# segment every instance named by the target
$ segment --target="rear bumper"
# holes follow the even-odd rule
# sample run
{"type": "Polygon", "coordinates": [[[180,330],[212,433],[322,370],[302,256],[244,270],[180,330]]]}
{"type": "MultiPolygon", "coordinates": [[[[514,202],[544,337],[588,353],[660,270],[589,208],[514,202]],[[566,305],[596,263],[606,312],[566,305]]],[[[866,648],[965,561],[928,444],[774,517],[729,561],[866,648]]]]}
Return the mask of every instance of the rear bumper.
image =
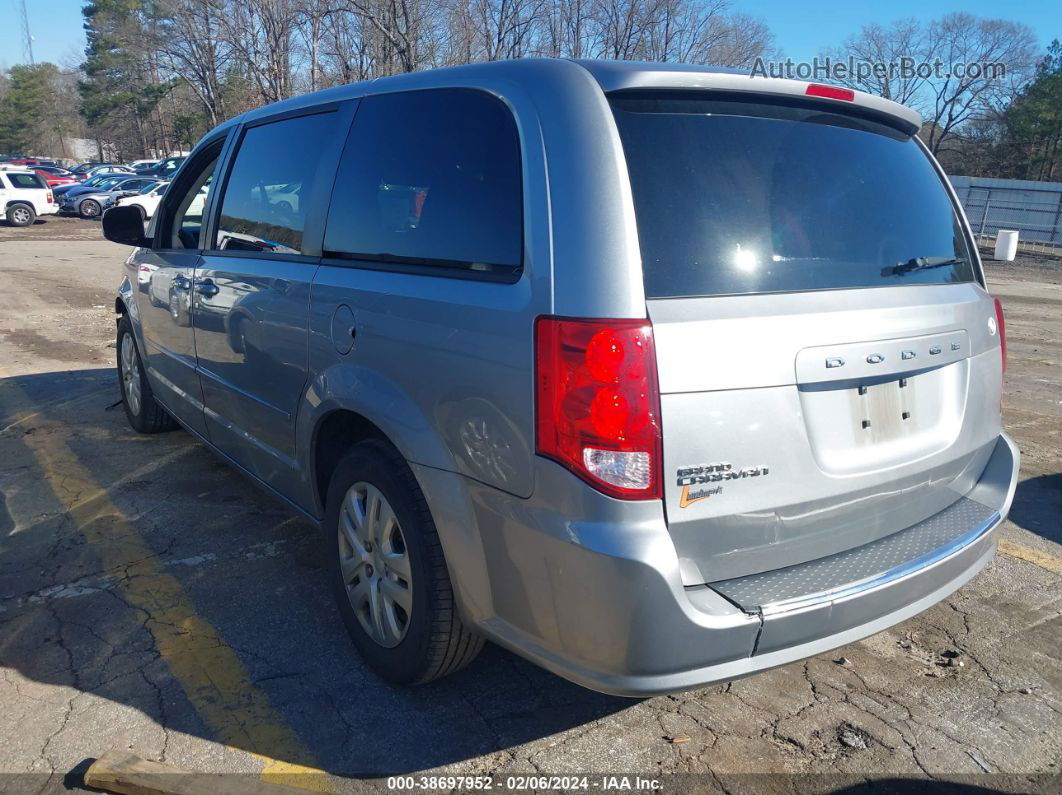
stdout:
{"type": "MultiPolygon", "coordinates": [[[[1017,478],[1018,450],[1004,434],[1000,436],[978,484],[964,496],[969,508],[941,519],[935,529],[942,544],[929,549],[923,536],[908,558],[881,556],[880,566],[863,562],[854,581],[810,580],[804,591],[787,590],[778,601],[765,598],[778,583],[729,598],[713,587],[683,588],[676,554],[659,503],[623,503],[595,493],[554,463],[538,460],[535,495],[526,501],[448,473],[413,465],[437,522],[459,601],[466,618],[494,641],[568,679],[598,691],[631,697],[673,692],[740,677],[815,655],[877,633],[931,607],[974,577],[995,555],[995,532],[1009,510],[1017,478]]],[[[851,568],[852,560],[836,562],[851,568]]]]}

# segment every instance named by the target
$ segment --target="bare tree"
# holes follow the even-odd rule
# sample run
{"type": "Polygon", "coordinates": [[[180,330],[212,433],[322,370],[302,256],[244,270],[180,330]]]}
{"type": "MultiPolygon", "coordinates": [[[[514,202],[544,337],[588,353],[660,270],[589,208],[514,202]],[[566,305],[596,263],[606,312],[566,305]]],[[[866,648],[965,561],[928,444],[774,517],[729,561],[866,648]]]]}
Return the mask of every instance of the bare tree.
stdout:
{"type": "Polygon", "coordinates": [[[835,57],[842,59],[851,58],[868,65],[881,64],[883,69],[866,69],[864,74],[851,75],[848,79],[841,81],[852,88],[870,93],[904,104],[918,105],[919,90],[926,82],[926,77],[919,76],[912,68],[917,62],[927,62],[930,58],[928,38],[922,24],[914,19],[897,20],[887,27],[876,24],[867,25],[856,35],[849,38],[835,57]],[[912,67],[911,71],[902,71],[898,68],[905,58],[912,67]]]}
{"type": "Polygon", "coordinates": [[[315,91],[321,87],[322,78],[321,71],[322,50],[325,27],[328,19],[331,15],[331,10],[329,0],[302,0],[301,4],[296,10],[296,17],[299,21],[298,32],[305,44],[308,63],[308,91],[315,91]]]}
{"type": "Polygon", "coordinates": [[[749,69],[756,59],[763,56],[772,48],[774,40],[769,27],[761,20],[745,14],[731,14],[714,19],[702,50],[689,57],[688,62],[749,69]]]}
{"type": "Polygon", "coordinates": [[[601,32],[598,57],[623,60],[632,60],[640,58],[643,51],[643,40],[647,29],[652,23],[660,0],[597,0],[593,14],[601,32]]]}
{"type": "Polygon", "coordinates": [[[478,43],[480,59],[489,61],[522,57],[532,49],[532,42],[541,21],[544,8],[544,0],[472,0],[469,4],[469,14],[478,43]]]}
{"type": "Polygon", "coordinates": [[[374,48],[375,74],[387,75],[413,71],[426,65],[425,60],[431,37],[434,12],[430,0],[346,0],[348,9],[359,14],[375,30],[377,42],[374,48]]]}
{"type": "Polygon", "coordinates": [[[731,12],[730,0],[129,0],[119,24],[92,8],[98,28],[137,56],[127,63],[130,79],[93,95],[92,117],[105,120],[123,152],[169,149],[171,141],[187,142],[221,121],[247,109],[324,87],[438,66],[541,55],[558,57],[640,59],[743,66],[766,51],[772,37],[763,22],[731,12]],[[122,85],[148,86],[147,101],[128,102],[120,96],[122,85]],[[123,115],[111,110],[109,95],[125,103],[123,115]]]}
{"type": "Polygon", "coordinates": [[[945,72],[941,78],[929,81],[930,102],[927,127],[924,133],[928,145],[934,153],[963,125],[1007,104],[1031,78],[1036,64],[1036,40],[1032,30],[1023,24],[997,19],[980,19],[964,12],[946,15],[929,26],[927,52],[940,61],[945,72]],[[983,69],[991,64],[1002,64],[1006,71],[1005,78],[983,69]]]}
{"type": "Polygon", "coordinates": [[[594,15],[595,0],[553,0],[543,8],[541,24],[542,28],[538,54],[556,57],[585,58],[597,51],[600,45],[600,27],[594,15]]]}
{"type": "Polygon", "coordinates": [[[278,101],[292,95],[292,58],[294,46],[294,33],[298,14],[294,0],[226,0],[226,10],[220,21],[221,35],[235,55],[238,67],[253,82],[262,101],[266,103],[278,101]]]}
{"type": "Polygon", "coordinates": [[[343,8],[337,9],[327,9],[324,16],[323,39],[321,50],[322,78],[323,82],[343,84],[367,79],[373,75],[374,65],[370,42],[371,35],[366,36],[366,22],[363,15],[343,8]]]}
{"type": "Polygon", "coordinates": [[[211,127],[227,117],[221,90],[223,75],[231,63],[232,49],[220,36],[221,20],[224,13],[224,0],[169,0],[162,7],[161,33],[159,37],[160,55],[174,74],[180,75],[200,100],[211,127]]]}

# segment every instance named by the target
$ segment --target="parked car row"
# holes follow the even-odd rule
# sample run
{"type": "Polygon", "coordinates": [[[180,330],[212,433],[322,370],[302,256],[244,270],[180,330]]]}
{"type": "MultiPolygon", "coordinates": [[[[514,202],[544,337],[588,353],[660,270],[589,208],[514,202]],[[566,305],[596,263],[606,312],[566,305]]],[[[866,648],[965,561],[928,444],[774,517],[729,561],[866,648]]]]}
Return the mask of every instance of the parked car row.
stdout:
{"type": "Polygon", "coordinates": [[[158,160],[135,160],[125,164],[121,164],[105,162],[89,162],[78,165],[72,171],[80,179],[86,179],[99,173],[108,172],[113,173],[118,172],[163,178],[167,178],[173,174],[184,160],[184,156],[173,156],[158,160]]]}
{"type": "Polygon", "coordinates": [[[121,197],[137,194],[142,190],[155,188],[161,182],[155,178],[130,175],[111,175],[94,185],[86,185],[74,186],[63,192],[60,198],[60,212],[64,214],[74,214],[87,219],[98,218],[121,197]]]}
{"type": "Polygon", "coordinates": [[[168,185],[168,181],[125,173],[102,173],[88,179],[83,183],[71,180],[53,185],[51,174],[38,169],[0,164],[0,170],[5,176],[0,187],[0,208],[10,223],[19,226],[29,226],[41,215],[52,214],[76,215],[86,219],[98,218],[108,209],[120,203],[136,207],[144,221],[152,217],[168,185]]]}
{"type": "MultiPolygon", "coordinates": [[[[69,170],[61,167],[54,161],[34,158],[12,158],[0,162],[0,168],[9,174],[18,174],[4,180],[3,194],[5,199],[0,206],[0,212],[14,225],[29,226],[41,215],[54,214],[76,215],[87,219],[98,218],[107,210],[120,202],[136,207],[145,221],[151,218],[164,192],[170,176],[175,173],[185,158],[180,155],[158,160],[135,160],[126,165],[93,161],[83,163],[69,170]]],[[[285,207],[297,207],[298,196],[285,195],[285,207]]],[[[285,186],[270,186],[282,191],[285,186]]]]}
{"type": "Polygon", "coordinates": [[[0,164],[38,169],[46,169],[51,173],[58,172],[73,179],[83,181],[99,173],[125,173],[166,178],[173,175],[185,158],[182,154],[159,159],[137,159],[122,163],[102,160],[98,161],[87,161],[73,166],[69,166],[70,161],[61,161],[50,159],[4,155],[0,155],[0,164]]]}
{"type": "Polygon", "coordinates": [[[59,163],[56,160],[31,158],[10,158],[3,161],[5,165],[35,168],[43,166],[50,167],[58,167],[59,163]]]}

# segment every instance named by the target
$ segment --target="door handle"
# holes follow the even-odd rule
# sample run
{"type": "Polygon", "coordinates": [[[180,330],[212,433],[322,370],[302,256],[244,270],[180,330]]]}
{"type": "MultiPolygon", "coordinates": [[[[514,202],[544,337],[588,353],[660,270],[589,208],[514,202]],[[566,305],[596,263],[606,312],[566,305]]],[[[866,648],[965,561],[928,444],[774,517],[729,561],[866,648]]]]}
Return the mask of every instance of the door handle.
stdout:
{"type": "Polygon", "coordinates": [[[173,287],[177,290],[189,290],[191,286],[191,281],[186,276],[178,275],[173,278],[173,287]]]}
{"type": "Polygon", "coordinates": [[[217,294],[220,290],[220,289],[211,278],[205,278],[196,282],[196,290],[199,294],[207,297],[211,297],[217,294]]]}

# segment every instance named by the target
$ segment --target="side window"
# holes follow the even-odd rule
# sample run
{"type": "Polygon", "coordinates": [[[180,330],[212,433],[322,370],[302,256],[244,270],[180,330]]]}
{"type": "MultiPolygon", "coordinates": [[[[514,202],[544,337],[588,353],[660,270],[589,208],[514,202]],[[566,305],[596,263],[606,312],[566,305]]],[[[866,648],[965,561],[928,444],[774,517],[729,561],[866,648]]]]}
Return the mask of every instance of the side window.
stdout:
{"type": "Polygon", "coordinates": [[[156,228],[156,246],[161,248],[200,249],[200,236],[204,222],[203,215],[206,203],[206,198],[223,142],[217,141],[198,154],[190,169],[184,171],[173,185],[156,228]]]}
{"type": "Polygon", "coordinates": [[[25,173],[9,173],[8,176],[14,188],[29,189],[41,189],[46,187],[46,183],[37,174],[26,174],[25,173]]]}
{"type": "Polygon", "coordinates": [[[215,245],[217,249],[296,254],[301,254],[306,208],[302,199],[311,196],[320,155],[334,131],[335,113],[329,112],[277,121],[249,128],[244,133],[224,191],[215,245]]]}
{"type": "Polygon", "coordinates": [[[372,96],[362,99],[342,156],[328,218],[324,247],[326,255],[371,261],[404,263],[512,275],[522,266],[522,173],[518,134],[512,114],[500,100],[484,92],[470,89],[440,89],[372,96]]]}

